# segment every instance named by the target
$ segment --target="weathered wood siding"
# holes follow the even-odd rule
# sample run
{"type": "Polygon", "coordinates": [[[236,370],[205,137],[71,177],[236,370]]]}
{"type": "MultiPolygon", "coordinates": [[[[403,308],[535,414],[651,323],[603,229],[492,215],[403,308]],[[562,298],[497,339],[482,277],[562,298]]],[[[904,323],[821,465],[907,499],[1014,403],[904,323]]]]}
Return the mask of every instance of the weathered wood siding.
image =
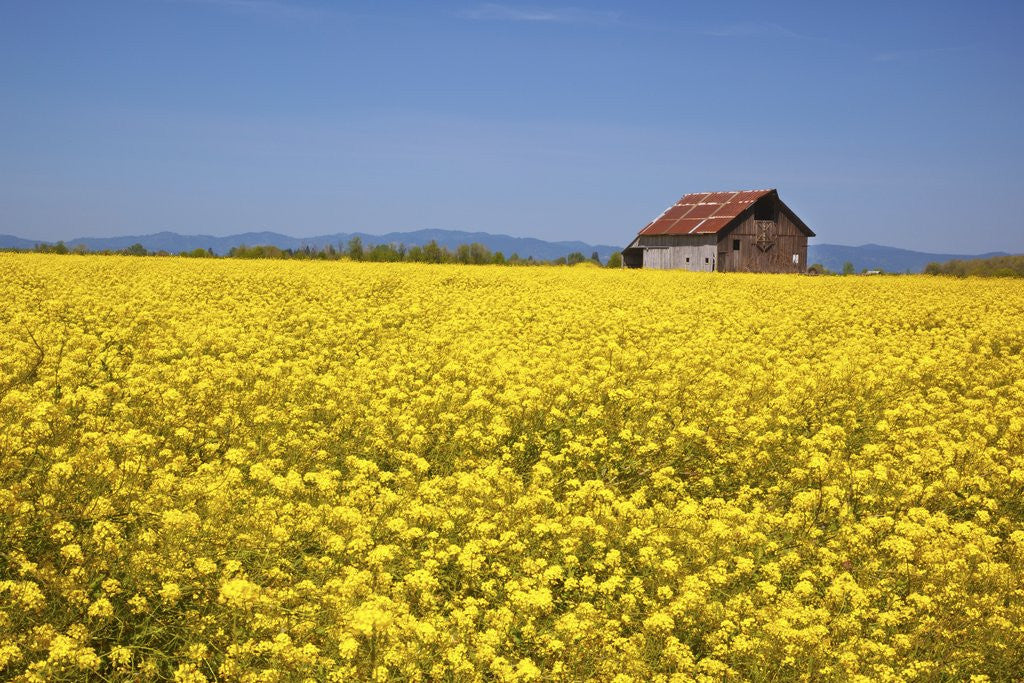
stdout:
{"type": "Polygon", "coordinates": [[[763,250],[756,243],[758,235],[755,218],[753,213],[735,227],[721,235],[717,243],[717,259],[720,271],[731,272],[755,272],[802,273],[807,271],[807,235],[792,222],[784,211],[779,211],[776,216],[776,233],[775,242],[770,248],[763,250]],[[739,250],[734,249],[734,239],[739,241],[739,250]]]}
{"type": "Polygon", "coordinates": [[[715,269],[717,235],[663,235],[639,236],[634,245],[643,249],[643,268],[666,269],[676,269],[696,271],[711,271],[715,269]]]}

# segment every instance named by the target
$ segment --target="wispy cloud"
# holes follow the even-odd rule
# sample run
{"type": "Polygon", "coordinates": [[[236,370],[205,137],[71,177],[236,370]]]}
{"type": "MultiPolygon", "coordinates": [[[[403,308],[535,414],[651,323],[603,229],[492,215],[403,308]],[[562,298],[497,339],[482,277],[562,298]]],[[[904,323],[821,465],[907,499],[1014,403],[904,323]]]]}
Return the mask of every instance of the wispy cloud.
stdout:
{"type": "Polygon", "coordinates": [[[238,13],[293,17],[307,17],[321,14],[320,10],[300,3],[287,0],[163,0],[167,2],[184,3],[196,5],[206,5],[238,13]]]}
{"type": "Polygon", "coordinates": [[[486,21],[498,21],[577,24],[609,24],[618,22],[620,16],[619,12],[590,10],[576,7],[546,8],[515,7],[492,3],[485,3],[460,11],[458,15],[467,19],[486,21]]]}
{"type": "Polygon", "coordinates": [[[807,37],[778,24],[765,22],[744,22],[705,29],[701,31],[704,35],[723,38],[744,37],[780,38],[803,39],[807,37]]]}
{"type": "Polygon", "coordinates": [[[932,48],[908,49],[876,53],[871,60],[878,62],[891,62],[913,60],[926,58],[946,53],[960,51],[970,47],[966,45],[956,45],[932,48]]]}

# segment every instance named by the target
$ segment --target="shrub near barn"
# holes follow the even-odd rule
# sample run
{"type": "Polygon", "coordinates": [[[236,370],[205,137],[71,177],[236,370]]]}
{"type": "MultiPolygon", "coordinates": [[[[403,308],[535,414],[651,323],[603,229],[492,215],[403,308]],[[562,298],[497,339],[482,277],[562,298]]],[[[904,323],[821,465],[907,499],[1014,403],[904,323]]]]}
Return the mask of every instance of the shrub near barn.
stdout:
{"type": "Polygon", "coordinates": [[[931,278],[840,278],[559,268],[524,269],[443,265],[0,255],[0,678],[17,680],[580,680],[860,679],[864,680],[1011,679],[1024,668],[1024,507],[1024,291],[1010,281],[931,278]]]}

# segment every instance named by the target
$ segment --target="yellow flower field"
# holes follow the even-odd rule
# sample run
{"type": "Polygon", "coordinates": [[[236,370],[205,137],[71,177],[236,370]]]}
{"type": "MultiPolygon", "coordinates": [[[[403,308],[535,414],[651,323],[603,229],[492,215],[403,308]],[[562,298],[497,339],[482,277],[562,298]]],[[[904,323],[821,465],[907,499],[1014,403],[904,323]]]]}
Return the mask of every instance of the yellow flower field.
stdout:
{"type": "Polygon", "coordinates": [[[1024,288],[1018,281],[706,274],[546,267],[520,268],[0,254],[0,680],[354,680],[863,680],[1014,679],[1024,670],[1024,288]]]}

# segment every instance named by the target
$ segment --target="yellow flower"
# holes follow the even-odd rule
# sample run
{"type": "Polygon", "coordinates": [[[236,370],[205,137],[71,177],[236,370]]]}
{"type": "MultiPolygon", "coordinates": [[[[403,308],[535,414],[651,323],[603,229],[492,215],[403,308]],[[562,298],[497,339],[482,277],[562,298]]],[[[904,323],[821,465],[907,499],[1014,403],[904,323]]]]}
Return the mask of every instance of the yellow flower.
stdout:
{"type": "Polygon", "coordinates": [[[88,609],[88,614],[90,617],[101,618],[113,616],[113,604],[106,598],[99,598],[90,605],[88,609]]]}
{"type": "Polygon", "coordinates": [[[72,562],[79,563],[83,562],[84,558],[80,545],[76,544],[67,544],[61,548],[60,553],[63,557],[72,562]]]}
{"type": "Polygon", "coordinates": [[[539,680],[543,674],[530,658],[523,658],[517,662],[515,671],[519,680],[526,681],[532,681],[539,680]]]}
{"type": "Polygon", "coordinates": [[[245,609],[253,607],[259,599],[261,591],[259,586],[245,579],[239,578],[226,581],[221,584],[219,601],[231,607],[245,609]]]}
{"type": "Polygon", "coordinates": [[[165,603],[172,604],[178,601],[182,593],[179,584],[175,582],[164,582],[161,586],[159,593],[160,597],[165,603]]]}
{"type": "Polygon", "coordinates": [[[122,646],[115,646],[109,651],[108,658],[115,667],[126,667],[130,665],[132,658],[132,654],[129,648],[122,646]]]}

